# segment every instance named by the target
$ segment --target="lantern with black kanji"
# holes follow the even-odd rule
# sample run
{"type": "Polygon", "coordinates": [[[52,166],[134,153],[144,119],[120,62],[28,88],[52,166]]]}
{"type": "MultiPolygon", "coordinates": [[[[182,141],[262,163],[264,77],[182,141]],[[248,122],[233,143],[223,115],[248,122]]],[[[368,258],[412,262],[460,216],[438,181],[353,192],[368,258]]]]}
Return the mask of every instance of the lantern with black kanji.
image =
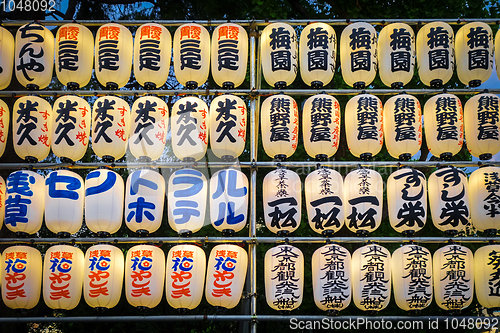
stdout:
{"type": "Polygon", "coordinates": [[[203,84],[207,81],[210,67],[210,36],[206,28],[198,24],[192,23],[188,23],[178,27],[174,34],[173,47],[173,55],[174,69],[177,81],[188,89],[195,89],[203,84]]]}
{"type": "Polygon", "coordinates": [[[457,72],[459,80],[464,84],[470,87],[477,87],[487,80],[488,80],[492,72],[493,64],[493,34],[489,25],[483,22],[471,22],[461,27],[458,31],[456,35],[455,49],[456,55],[457,72]]]}
{"type": "Polygon", "coordinates": [[[111,90],[116,90],[126,85],[130,78],[132,66],[133,50],[133,40],[132,35],[128,29],[122,25],[114,23],[108,23],[101,26],[97,32],[95,42],[95,75],[100,84],[111,90]]]}
{"type": "Polygon", "coordinates": [[[283,89],[294,82],[297,72],[298,61],[297,50],[297,37],[294,28],[288,24],[281,22],[276,22],[265,27],[261,34],[261,50],[262,72],[267,83],[272,87],[283,89]]]}
{"type": "Polygon", "coordinates": [[[240,86],[243,82],[245,78],[248,59],[248,36],[246,30],[238,24],[230,23],[225,23],[216,27],[212,35],[211,62],[212,76],[217,85],[224,88],[234,88],[240,86]]]}
{"type": "Polygon", "coordinates": [[[490,309],[495,309],[500,307],[500,285],[499,281],[500,277],[500,245],[493,244],[480,247],[474,254],[474,275],[476,295],[479,304],[484,307],[490,309]]]}
{"type": "Polygon", "coordinates": [[[0,26],[0,90],[7,88],[10,84],[14,65],[15,45],[15,41],[13,35],[6,29],[0,26]]]}
{"type": "Polygon", "coordinates": [[[2,156],[5,150],[9,133],[10,117],[9,108],[7,104],[2,100],[0,98],[0,157],[2,156]]]}
{"type": "Polygon", "coordinates": [[[87,85],[91,79],[94,59],[94,49],[89,45],[94,45],[94,39],[91,31],[86,27],[82,25],[74,23],[69,23],[61,26],[56,33],[55,46],[55,57],[56,75],[61,84],[66,85],[71,91],[87,85]]]}
{"type": "Polygon", "coordinates": [[[470,213],[472,224],[477,230],[485,232],[489,235],[494,236],[500,228],[500,202],[499,198],[500,186],[500,168],[492,166],[485,166],[474,171],[470,176],[468,183],[470,207],[470,213]]]}
{"type": "Polygon", "coordinates": [[[162,25],[155,23],[147,23],[140,26],[136,32],[134,42],[134,74],[138,83],[148,89],[155,89],[164,85],[167,79],[169,74],[172,42],[170,32],[162,25]]]}
{"type": "Polygon", "coordinates": [[[321,22],[316,22],[307,25],[301,32],[300,41],[300,71],[302,79],[307,85],[316,88],[320,88],[329,84],[333,78],[335,71],[335,64],[337,48],[337,41],[336,34],[332,26],[321,22]]]}
{"type": "Polygon", "coordinates": [[[420,80],[424,84],[433,88],[440,88],[450,80],[453,74],[454,64],[454,35],[453,30],[448,23],[438,21],[425,24],[417,33],[417,41],[416,45],[417,53],[417,64],[420,80]]]}
{"type": "Polygon", "coordinates": [[[380,152],[383,144],[383,110],[382,103],[378,97],[368,94],[360,94],[350,99],[346,105],[345,114],[345,121],[347,145],[350,152],[355,156],[367,161],[380,152]]]}
{"type": "Polygon", "coordinates": [[[325,94],[320,94],[309,97],[304,103],[302,119],[304,147],[309,156],[313,157],[319,160],[327,159],[335,154],[338,148],[340,139],[340,125],[341,121],[340,112],[340,106],[337,100],[332,96],[325,94]]]}
{"type": "Polygon", "coordinates": [[[498,77],[500,78],[500,36],[498,32],[498,30],[495,36],[494,52],[495,58],[495,69],[498,77]]]}

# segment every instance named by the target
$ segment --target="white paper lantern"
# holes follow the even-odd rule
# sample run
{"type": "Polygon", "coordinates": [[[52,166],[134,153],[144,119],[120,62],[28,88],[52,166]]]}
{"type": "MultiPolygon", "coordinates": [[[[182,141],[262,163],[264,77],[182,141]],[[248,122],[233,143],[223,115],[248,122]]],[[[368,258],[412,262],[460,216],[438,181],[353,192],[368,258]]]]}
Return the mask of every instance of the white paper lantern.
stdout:
{"type": "Polygon", "coordinates": [[[497,229],[500,229],[500,174],[500,167],[486,166],[478,169],[472,173],[469,179],[468,184],[470,207],[470,213],[472,224],[477,230],[485,232],[492,235],[496,235],[497,229]]]}
{"type": "Polygon", "coordinates": [[[0,158],[3,154],[7,143],[7,139],[9,135],[10,121],[10,114],[8,105],[2,100],[0,100],[0,158]]]}
{"type": "MultiPolygon", "coordinates": [[[[5,213],[6,191],[6,183],[2,177],[0,177],[0,230],[4,223],[5,213]]],[[[0,287],[1,285],[1,280],[0,282],[0,287]]],[[[1,264],[1,260],[0,263],[1,264]]]]}
{"type": "Polygon", "coordinates": [[[13,35],[6,29],[0,26],[0,90],[7,88],[10,84],[12,76],[14,65],[14,59],[15,41],[13,35]]]}
{"type": "Polygon", "coordinates": [[[500,245],[496,245],[487,245],[479,248],[474,255],[474,275],[476,295],[478,301],[480,305],[488,309],[500,307],[500,286],[499,282],[500,274],[500,245]]]}

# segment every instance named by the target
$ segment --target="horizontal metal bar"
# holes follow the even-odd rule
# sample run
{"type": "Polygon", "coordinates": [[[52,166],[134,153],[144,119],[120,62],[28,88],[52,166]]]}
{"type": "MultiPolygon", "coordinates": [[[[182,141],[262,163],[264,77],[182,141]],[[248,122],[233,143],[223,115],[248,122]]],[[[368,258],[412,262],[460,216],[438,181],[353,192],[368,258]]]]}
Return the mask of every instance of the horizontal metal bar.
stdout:
{"type": "Polygon", "coordinates": [[[85,244],[107,243],[112,244],[140,244],[151,243],[155,244],[172,243],[178,244],[179,243],[231,243],[254,242],[254,238],[248,237],[166,237],[109,237],[105,238],[91,237],[80,238],[0,238],[0,244],[53,244],[62,243],[85,244]]]}

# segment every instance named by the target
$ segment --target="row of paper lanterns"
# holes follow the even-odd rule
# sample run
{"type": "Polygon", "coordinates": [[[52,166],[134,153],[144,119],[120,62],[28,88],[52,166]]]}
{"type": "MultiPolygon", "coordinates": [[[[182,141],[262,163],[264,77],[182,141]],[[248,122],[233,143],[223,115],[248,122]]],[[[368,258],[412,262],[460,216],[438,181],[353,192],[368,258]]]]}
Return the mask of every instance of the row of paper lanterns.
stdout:
{"type": "MultiPolygon", "coordinates": [[[[55,53],[55,71],[60,82],[72,89],[86,86],[90,80],[94,66],[97,81],[111,89],[123,87],[129,81],[133,62],[134,73],[138,82],[149,89],[163,86],[169,74],[172,44],[170,33],[163,25],[148,22],[138,28],[134,40],[130,31],[120,24],[110,23],[102,25],[97,32],[95,42],[91,30],[77,23],[65,24],[58,29],[54,42],[53,32],[35,22],[19,27],[15,39],[4,27],[0,31],[0,89],[5,89],[10,83],[13,69],[19,82],[29,89],[42,89],[48,86],[52,78],[55,53]],[[95,67],[94,62],[94,43],[95,47],[95,67]]],[[[348,25],[343,31],[340,40],[340,59],[343,78],[348,85],[360,88],[370,85],[375,77],[378,66],[381,79],[386,86],[401,87],[408,83],[413,76],[416,55],[420,79],[426,86],[439,87],[450,81],[456,64],[459,79],[465,84],[474,87],[487,80],[492,73],[494,50],[492,29],[486,23],[474,22],[461,26],[455,37],[451,26],[443,22],[428,23],[419,29],[416,39],[412,28],[405,23],[395,23],[385,26],[378,36],[373,26],[367,23],[359,22],[348,25]]],[[[177,81],[190,89],[206,83],[211,68],[213,78],[220,87],[238,87],[245,79],[248,57],[248,35],[244,28],[236,24],[226,23],[216,27],[211,38],[206,28],[193,22],[177,27],[173,40],[173,63],[177,81]]],[[[336,66],[337,40],[335,31],[330,25],[318,22],[307,25],[302,31],[300,38],[300,56],[298,56],[298,42],[295,30],[287,23],[272,23],[265,27],[261,36],[261,54],[263,74],[269,85],[284,88],[295,80],[299,66],[304,83],[317,88],[326,85],[332,80],[336,66]]],[[[500,47],[497,36],[495,48],[500,47]]]]}

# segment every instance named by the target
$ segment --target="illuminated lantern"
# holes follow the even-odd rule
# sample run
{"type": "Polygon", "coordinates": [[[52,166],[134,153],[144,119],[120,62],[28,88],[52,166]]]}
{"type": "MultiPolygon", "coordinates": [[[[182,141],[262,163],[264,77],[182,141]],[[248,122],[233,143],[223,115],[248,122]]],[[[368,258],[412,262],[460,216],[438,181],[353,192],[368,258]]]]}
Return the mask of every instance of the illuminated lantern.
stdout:
{"type": "Polygon", "coordinates": [[[274,310],[289,311],[298,308],[301,304],[304,292],[303,288],[304,282],[304,257],[300,249],[291,245],[277,245],[267,251],[264,260],[264,271],[266,300],[268,305],[274,310]],[[286,280],[281,280],[282,275],[286,280]]]}
{"type": "Polygon", "coordinates": [[[51,81],[53,72],[54,60],[54,36],[52,32],[37,22],[32,22],[20,27],[16,33],[15,48],[15,72],[18,82],[29,90],[37,90],[46,88],[51,81]]]}
{"type": "Polygon", "coordinates": [[[94,308],[112,308],[117,305],[121,297],[124,274],[124,256],[122,250],[114,246],[107,244],[99,244],[89,247],[85,254],[84,265],[84,273],[83,291],[85,300],[88,305],[94,308]]]}
{"type": "Polygon", "coordinates": [[[382,103],[378,97],[368,94],[360,94],[350,99],[346,106],[345,115],[346,138],[349,151],[355,156],[367,161],[380,152],[383,144],[383,112],[382,103]]]}
{"type": "Polygon", "coordinates": [[[469,202],[467,178],[463,170],[452,167],[446,167],[437,170],[430,175],[428,182],[428,188],[431,216],[435,227],[449,235],[454,235],[463,230],[469,222],[469,202]]]}
{"type": "Polygon", "coordinates": [[[369,169],[361,168],[350,172],[345,178],[344,183],[344,195],[345,217],[345,222],[348,229],[360,235],[366,235],[376,230],[380,225],[382,217],[383,201],[383,181],[381,175],[376,171],[369,169]]]}
{"type": "Polygon", "coordinates": [[[464,84],[470,87],[477,87],[490,78],[493,66],[493,34],[489,25],[482,22],[473,22],[465,25],[459,29],[456,35],[455,48],[456,56],[457,72],[459,80],[464,84]]]}
{"type": "Polygon", "coordinates": [[[204,226],[208,188],[207,179],[203,173],[194,169],[185,168],[177,170],[170,176],[168,186],[168,196],[167,200],[168,206],[168,218],[169,224],[172,229],[180,234],[188,234],[196,232],[204,226]]]}
{"type": "Polygon", "coordinates": [[[241,155],[245,147],[246,135],[247,110],[245,102],[239,97],[231,95],[223,95],[215,98],[210,105],[210,143],[211,149],[215,156],[224,159],[232,160],[241,155]]]}
{"type": "Polygon", "coordinates": [[[474,255],[474,273],[476,296],[478,301],[483,307],[490,308],[496,308],[500,307],[500,286],[499,282],[500,274],[500,245],[487,245],[479,248],[474,255]]]}
{"type": "Polygon", "coordinates": [[[342,75],[346,84],[357,89],[363,89],[371,84],[376,75],[377,69],[377,32],[373,26],[364,22],[356,22],[345,27],[342,33],[340,43],[340,56],[342,75]]]}
{"type": "Polygon", "coordinates": [[[127,253],[125,263],[125,287],[126,297],[129,304],[135,307],[155,308],[160,303],[163,294],[165,274],[165,256],[163,251],[157,246],[141,244],[130,248],[127,253]]]}
{"type": "Polygon", "coordinates": [[[46,158],[50,151],[53,118],[52,108],[46,100],[36,96],[25,96],[16,100],[13,109],[13,141],[16,154],[21,158],[31,163],[35,163],[46,158]]]}
{"type": "Polygon", "coordinates": [[[294,29],[288,24],[281,22],[276,22],[265,27],[261,34],[261,55],[263,76],[268,84],[273,87],[280,89],[284,88],[292,83],[295,79],[297,72],[297,37],[294,29]]]}
{"type": "Polygon", "coordinates": [[[314,298],[315,303],[318,308],[324,311],[335,312],[340,311],[348,307],[351,301],[351,256],[347,249],[337,244],[328,244],[317,249],[314,253],[311,260],[312,270],[312,278],[314,298]]]}
{"type": "Polygon", "coordinates": [[[18,245],[9,247],[3,251],[2,258],[1,282],[2,288],[1,288],[3,303],[8,307],[12,309],[31,309],[35,307],[39,301],[42,282],[42,260],[40,252],[36,249],[28,246],[18,245]]]}
{"type": "MultiPolygon", "coordinates": [[[[2,100],[0,100],[0,157],[2,156],[5,150],[8,134],[9,136],[9,126],[10,122],[9,109],[8,105],[2,100]]],[[[0,44],[1,46],[1,42],[0,40],[0,44]]]]}
{"type": "Polygon", "coordinates": [[[45,190],[44,181],[44,177],[32,171],[26,170],[19,170],[10,174],[7,179],[5,206],[5,218],[4,222],[9,230],[24,236],[38,232],[41,229],[44,212],[45,190]]]}
{"type": "Polygon", "coordinates": [[[397,249],[393,252],[391,261],[394,292],[394,296],[398,307],[405,311],[416,311],[421,310],[429,306],[432,300],[433,291],[432,288],[433,284],[432,277],[432,256],[428,249],[415,244],[408,244],[397,249]]]}
{"type": "Polygon", "coordinates": [[[218,26],[214,30],[212,38],[211,57],[211,62],[212,76],[217,85],[226,88],[234,88],[240,86],[243,82],[245,78],[248,59],[248,36],[246,30],[239,25],[232,23],[226,23],[218,26]]]}
{"type": "Polygon", "coordinates": [[[162,25],[154,23],[147,23],[140,26],[136,31],[134,43],[134,75],[139,84],[143,86],[147,89],[155,89],[164,85],[169,75],[172,42],[170,32],[162,25]]]}
{"type": "Polygon", "coordinates": [[[307,25],[301,32],[300,41],[300,71],[302,79],[307,85],[316,88],[320,88],[330,83],[335,73],[335,65],[337,45],[337,40],[335,30],[329,25],[324,23],[316,22],[307,25]]]}
{"type": "MultiPolygon", "coordinates": [[[[0,179],[0,230],[2,226],[4,221],[5,213],[6,190],[6,184],[3,178],[1,176],[0,179]]],[[[1,282],[0,280],[0,284],[1,286],[1,282]]],[[[1,265],[0,267],[1,270],[1,265]]],[[[0,255],[1,257],[1,253],[0,255]]],[[[1,264],[1,260],[0,263],[1,264]]]]}
{"type": "Polygon", "coordinates": [[[165,180],[161,174],[153,170],[147,169],[137,170],[129,174],[126,185],[125,206],[125,219],[127,227],[138,234],[146,234],[154,232],[160,227],[163,214],[163,210],[165,193],[165,180]]]}
{"type": "Polygon", "coordinates": [[[120,175],[111,170],[105,169],[99,169],[90,172],[87,176],[85,182],[85,221],[86,225],[91,231],[96,233],[100,236],[112,234],[118,231],[121,226],[123,216],[124,198],[124,182],[120,175]]]}
{"type": "Polygon", "coordinates": [[[105,162],[112,162],[123,157],[126,151],[130,128],[130,107],[126,101],[116,96],[104,96],[97,99],[94,103],[92,113],[92,146],[94,153],[100,157],[105,162]]]}
{"type": "Polygon", "coordinates": [[[387,180],[387,200],[389,217],[389,221],[394,230],[401,233],[410,235],[421,230],[425,225],[427,217],[427,192],[426,179],[424,174],[418,170],[411,168],[402,168],[392,173],[387,180]]]}
{"type": "Polygon", "coordinates": [[[55,58],[56,74],[59,81],[70,89],[74,90],[87,85],[91,79],[94,59],[94,49],[90,45],[94,46],[94,39],[91,31],[86,27],[82,25],[74,23],[70,23],[61,26],[56,33],[55,46],[55,58]]]}
{"type": "Polygon", "coordinates": [[[384,106],[383,127],[386,147],[389,153],[392,157],[397,158],[402,161],[407,161],[420,150],[422,139],[421,106],[419,101],[413,96],[406,94],[402,94],[392,97],[387,100],[384,106]]]}
{"type": "Polygon", "coordinates": [[[340,106],[336,98],[326,94],[320,94],[309,97],[304,103],[302,119],[304,147],[309,156],[317,158],[318,160],[328,158],[334,155],[338,148],[340,137],[340,106]]]}
{"type": "Polygon", "coordinates": [[[73,310],[79,303],[81,298],[84,275],[84,254],[80,249],[69,245],[54,245],[47,250],[45,254],[43,268],[43,298],[45,303],[49,308],[54,309],[73,310]]]}
{"type": "Polygon", "coordinates": [[[82,224],[84,203],[84,184],[83,180],[77,173],[67,170],[62,169],[53,171],[48,174],[45,179],[45,224],[50,231],[57,234],[61,237],[67,237],[79,231],[82,224]]]}
{"type": "Polygon", "coordinates": [[[465,308],[472,303],[474,291],[474,265],[472,252],[466,247],[453,243],[436,250],[433,257],[433,276],[435,301],[439,307],[445,310],[450,310],[457,311],[465,308]]]}
{"type": "Polygon", "coordinates": [[[281,236],[285,236],[293,232],[299,227],[301,219],[301,196],[302,189],[300,177],[294,172],[283,168],[279,168],[268,173],[265,177],[263,183],[263,194],[264,216],[265,224],[269,230],[281,236]]]}
{"type": "Polygon", "coordinates": [[[500,201],[498,199],[500,188],[500,167],[486,166],[478,169],[471,174],[468,183],[471,221],[474,227],[480,231],[486,232],[490,235],[496,235],[498,229],[500,229],[500,201]]]}
{"type": "Polygon", "coordinates": [[[10,32],[6,29],[0,26],[0,91],[6,88],[10,85],[14,64],[14,57],[15,43],[14,38],[10,32]]]}
{"type": "Polygon", "coordinates": [[[441,22],[434,22],[426,24],[420,28],[417,34],[417,41],[416,45],[417,53],[417,65],[420,79],[422,83],[433,88],[440,88],[450,80],[453,74],[454,64],[454,35],[453,30],[448,23],[441,22]]]}
{"type": "Polygon", "coordinates": [[[247,221],[248,211],[248,192],[249,186],[247,176],[242,172],[232,168],[219,170],[213,174],[210,181],[210,216],[212,225],[219,231],[226,232],[231,234],[239,231],[245,227],[247,221]]]}
{"type": "Polygon", "coordinates": [[[459,99],[455,95],[447,94],[439,94],[429,99],[424,106],[424,121],[426,141],[430,151],[433,155],[442,159],[449,159],[461,150],[463,141],[463,124],[462,105],[459,99]]]}
{"type": "Polygon", "coordinates": [[[494,53],[495,57],[495,67],[497,75],[500,79],[500,36],[497,30],[497,33],[495,37],[494,53]]]}
{"type": "Polygon", "coordinates": [[[248,256],[245,250],[241,246],[230,244],[219,244],[214,247],[211,252],[209,257],[208,264],[206,281],[205,294],[207,301],[210,305],[231,309],[238,305],[242,295],[243,288],[244,288],[248,262],[248,256]]]}
{"type": "Polygon", "coordinates": [[[320,168],[310,173],[306,178],[304,186],[307,212],[309,224],[312,230],[326,236],[330,236],[341,229],[344,224],[343,185],[343,180],[341,175],[337,171],[327,168],[320,168]]]}
{"type": "Polygon", "coordinates": [[[465,136],[468,150],[474,156],[478,157],[482,160],[487,160],[500,151],[500,120],[499,104],[500,100],[498,96],[490,93],[482,93],[472,97],[465,103],[464,114],[465,136]]]}
{"type": "Polygon", "coordinates": [[[198,24],[192,23],[188,23],[178,27],[174,34],[173,47],[173,52],[174,70],[177,81],[188,89],[195,89],[205,83],[208,78],[210,66],[210,36],[206,28],[198,24]]]}
{"type": "Polygon", "coordinates": [[[59,97],[54,103],[53,116],[51,148],[54,154],[62,159],[61,161],[71,162],[80,160],[85,154],[87,150],[89,140],[91,120],[91,109],[89,103],[81,97],[70,95],[59,97]]]}
{"type": "Polygon", "coordinates": [[[202,299],[204,287],[206,267],[206,257],[203,249],[198,246],[189,244],[181,244],[172,247],[168,253],[166,261],[166,273],[165,286],[166,298],[169,305],[176,309],[186,309],[190,310],[196,308],[200,303],[202,299]]]}
{"type": "Polygon", "coordinates": [[[297,147],[298,139],[298,109],[296,101],[292,97],[282,94],[277,94],[269,97],[265,99],[261,107],[261,130],[263,147],[267,155],[273,158],[283,160],[293,155],[297,147]]]}
{"type": "Polygon", "coordinates": [[[163,154],[167,136],[169,115],[168,112],[168,107],[162,99],[154,96],[145,96],[137,99],[134,103],[132,107],[131,119],[132,125],[129,141],[129,148],[133,156],[139,159],[156,160],[163,154]]]}
{"type": "Polygon", "coordinates": [[[199,98],[192,96],[182,98],[175,103],[172,110],[171,128],[172,136],[172,145],[173,151],[176,157],[184,161],[197,161],[204,157],[207,149],[209,129],[209,117],[208,113],[209,109],[206,103],[199,98]]]}

